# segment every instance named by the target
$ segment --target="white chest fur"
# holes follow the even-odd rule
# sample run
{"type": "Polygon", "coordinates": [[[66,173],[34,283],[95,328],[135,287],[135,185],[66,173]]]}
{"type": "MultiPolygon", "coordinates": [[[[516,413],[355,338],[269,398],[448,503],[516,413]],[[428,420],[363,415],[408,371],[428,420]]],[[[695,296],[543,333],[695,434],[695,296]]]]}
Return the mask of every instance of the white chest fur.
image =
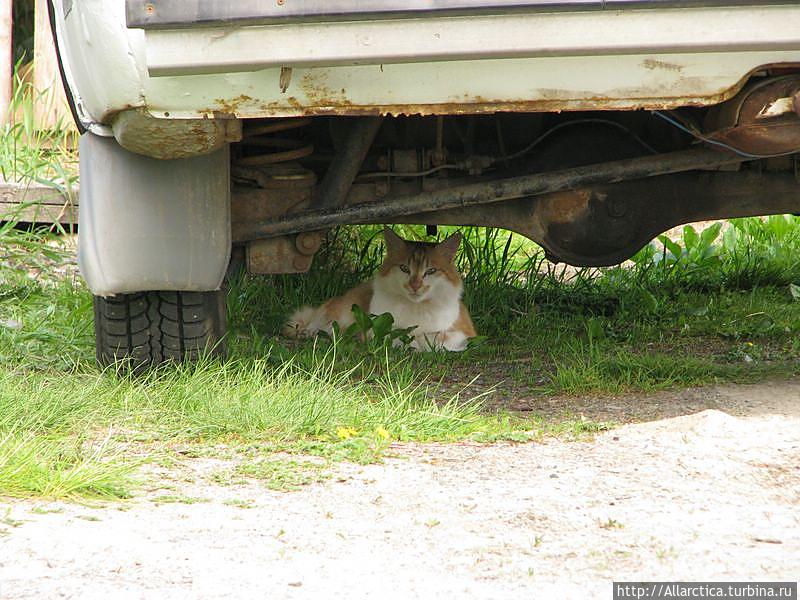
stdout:
{"type": "Polygon", "coordinates": [[[420,302],[413,302],[403,295],[395,292],[382,286],[380,280],[376,279],[374,285],[373,294],[369,312],[376,315],[388,312],[392,314],[395,328],[405,328],[416,326],[415,334],[433,333],[447,331],[459,317],[461,289],[451,285],[443,285],[429,298],[420,302]]]}

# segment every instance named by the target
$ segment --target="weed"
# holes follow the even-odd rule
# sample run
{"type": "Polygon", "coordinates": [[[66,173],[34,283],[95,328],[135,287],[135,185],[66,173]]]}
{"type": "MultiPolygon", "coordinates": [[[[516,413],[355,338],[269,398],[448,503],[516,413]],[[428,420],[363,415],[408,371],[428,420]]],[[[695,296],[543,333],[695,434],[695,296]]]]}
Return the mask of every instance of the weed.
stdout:
{"type": "Polygon", "coordinates": [[[21,526],[25,521],[14,519],[10,516],[11,514],[11,508],[7,508],[5,513],[0,519],[0,524],[6,525],[15,528],[21,526]]]}
{"type": "Polygon", "coordinates": [[[255,506],[255,502],[251,500],[233,498],[222,501],[224,505],[245,509],[254,508],[255,506]]]}
{"type": "Polygon", "coordinates": [[[277,459],[263,459],[258,461],[237,466],[234,470],[235,474],[247,478],[257,479],[263,482],[267,488],[277,491],[295,491],[307,485],[327,480],[330,476],[326,469],[326,465],[308,461],[301,461],[277,459]]]}
{"type": "Polygon", "coordinates": [[[425,522],[425,526],[431,529],[441,524],[441,521],[437,519],[433,518],[431,519],[430,519],[425,522]]]}
{"type": "Polygon", "coordinates": [[[355,320],[346,330],[340,331],[336,322],[333,326],[333,340],[340,340],[343,344],[356,345],[361,349],[374,356],[387,351],[390,347],[407,349],[412,340],[411,334],[414,328],[399,329],[394,327],[394,318],[389,312],[378,315],[369,315],[356,305],[352,305],[352,312],[355,320]]]}
{"type": "Polygon", "coordinates": [[[44,92],[38,93],[26,76],[20,60],[15,67],[12,96],[8,113],[9,119],[0,128],[0,174],[5,181],[33,181],[54,187],[69,196],[77,179],[77,132],[68,121],[61,119],[47,130],[38,126],[35,119],[35,108],[37,104],[43,115],[51,111],[57,95],[44,92]]]}
{"type": "Polygon", "coordinates": [[[92,522],[99,522],[103,520],[93,515],[76,515],[76,518],[87,521],[92,522]]]}
{"type": "Polygon", "coordinates": [[[605,521],[598,522],[600,528],[609,530],[612,529],[620,529],[624,528],[624,525],[614,519],[609,518],[605,521]]]}
{"type": "Polygon", "coordinates": [[[167,494],[156,496],[150,500],[156,504],[172,504],[177,503],[190,505],[200,503],[207,503],[211,501],[207,498],[186,496],[182,495],[167,494]]]}
{"type": "Polygon", "coordinates": [[[64,508],[54,508],[42,506],[36,506],[32,508],[31,507],[30,511],[35,514],[58,514],[64,512],[64,508]]]}
{"type": "Polygon", "coordinates": [[[663,562],[669,560],[677,558],[678,554],[676,550],[672,546],[668,547],[657,546],[654,550],[656,556],[659,560],[663,562]]]}

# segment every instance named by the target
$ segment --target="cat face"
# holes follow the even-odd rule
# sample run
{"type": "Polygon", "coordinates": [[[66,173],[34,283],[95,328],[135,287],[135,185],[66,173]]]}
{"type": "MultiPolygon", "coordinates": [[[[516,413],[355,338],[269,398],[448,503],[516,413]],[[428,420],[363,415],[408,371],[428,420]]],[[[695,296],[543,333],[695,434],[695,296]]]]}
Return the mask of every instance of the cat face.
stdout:
{"type": "Polygon", "coordinates": [[[387,250],[387,255],[380,271],[382,277],[393,285],[398,292],[412,302],[421,302],[432,297],[445,286],[459,286],[461,282],[453,260],[461,240],[461,234],[457,233],[438,244],[404,240],[387,228],[384,232],[387,250]]]}

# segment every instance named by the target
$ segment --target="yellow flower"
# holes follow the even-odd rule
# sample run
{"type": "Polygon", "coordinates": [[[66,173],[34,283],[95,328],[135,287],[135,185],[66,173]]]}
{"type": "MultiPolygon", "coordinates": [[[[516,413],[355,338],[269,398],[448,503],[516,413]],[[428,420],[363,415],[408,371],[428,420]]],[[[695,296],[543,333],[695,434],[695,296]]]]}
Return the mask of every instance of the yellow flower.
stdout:
{"type": "Polygon", "coordinates": [[[375,430],[376,435],[384,440],[389,440],[390,436],[390,434],[384,427],[380,426],[378,426],[375,430]]]}
{"type": "Polygon", "coordinates": [[[340,439],[345,440],[355,436],[359,433],[355,428],[351,427],[338,427],[336,433],[340,439]]]}

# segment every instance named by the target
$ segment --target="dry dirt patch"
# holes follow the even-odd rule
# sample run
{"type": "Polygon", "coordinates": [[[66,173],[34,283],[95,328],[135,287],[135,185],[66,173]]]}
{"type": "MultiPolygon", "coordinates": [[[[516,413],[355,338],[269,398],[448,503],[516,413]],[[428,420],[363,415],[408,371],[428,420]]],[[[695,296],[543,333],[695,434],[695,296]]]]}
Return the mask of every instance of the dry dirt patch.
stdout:
{"type": "Polygon", "coordinates": [[[199,500],[193,504],[153,502],[164,490],[144,493],[131,502],[100,507],[34,502],[12,502],[6,520],[23,521],[0,536],[0,597],[7,598],[418,598],[610,598],[612,580],[794,580],[800,564],[800,381],[732,386],[620,399],[571,400],[570,411],[634,422],[577,443],[552,439],[528,444],[396,445],[393,458],[378,466],[338,465],[333,478],[292,493],[272,492],[255,483],[221,486],[210,483],[207,474],[233,462],[191,459],[173,481],[181,495],[199,500]]]}

